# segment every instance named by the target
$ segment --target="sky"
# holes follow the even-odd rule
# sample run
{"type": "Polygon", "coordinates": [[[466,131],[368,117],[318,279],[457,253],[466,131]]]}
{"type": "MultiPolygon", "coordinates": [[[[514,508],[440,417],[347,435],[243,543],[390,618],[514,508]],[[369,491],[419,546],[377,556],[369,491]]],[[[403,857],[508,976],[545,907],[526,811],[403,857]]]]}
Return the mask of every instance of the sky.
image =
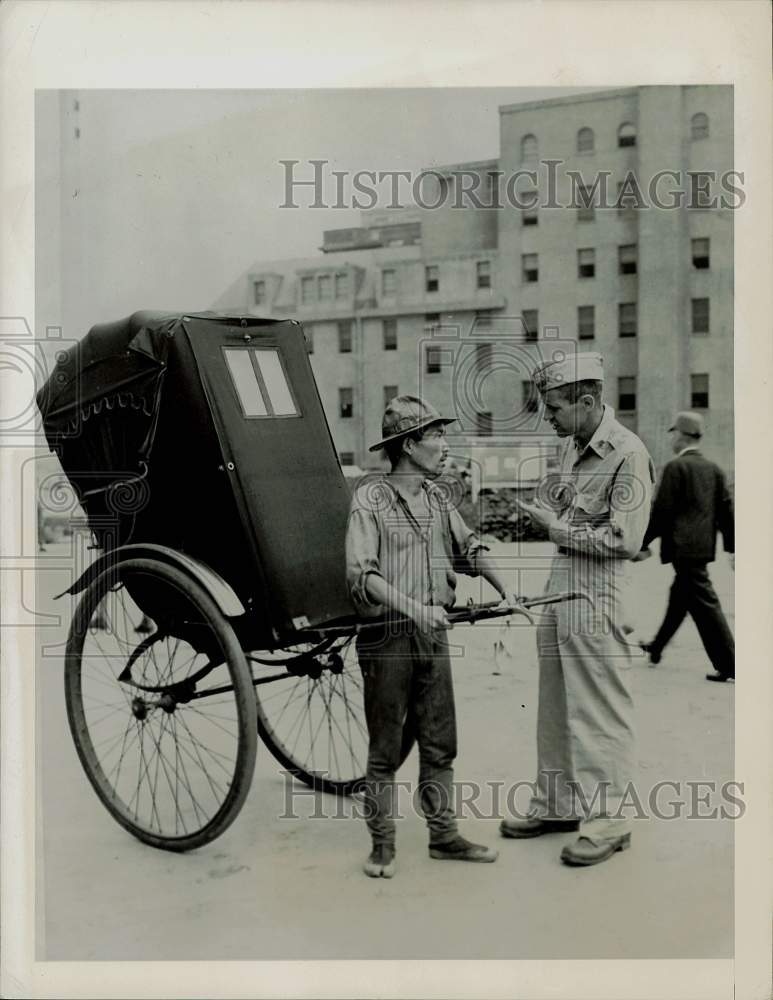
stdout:
{"type": "MultiPolygon", "coordinates": [[[[285,170],[280,160],[329,160],[329,170],[418,170],[436,165],[497,157],[499,149],[498,106],[582,92],[573,88],[431,88],[404,90],[148,91],[93,90],[63,93],[64,123],[59,137],[51,115],[38,115],[38,202],[41,213],[59,211],[54,189],[61,185],[61,279],[38,282],[51,293],[41,315],[47,324],[62,322],[72,333],[141,308],[204,310],[254,261],[312,256],[318,252],[323,230],[359,224],[359,212],[351,209],[280,209],[285,197],[285,170]],[[67,168],[59,178],[53,167],[62,155],[67,168]]],[[[57,91],[39,96],[38,110],[55,100],[57,91]]],[[[56,265],[51,255],[43,268],[48,272],[56,265]]],[[[39,219],[39,231],[47,232],[45,215],[39,219]]]]}

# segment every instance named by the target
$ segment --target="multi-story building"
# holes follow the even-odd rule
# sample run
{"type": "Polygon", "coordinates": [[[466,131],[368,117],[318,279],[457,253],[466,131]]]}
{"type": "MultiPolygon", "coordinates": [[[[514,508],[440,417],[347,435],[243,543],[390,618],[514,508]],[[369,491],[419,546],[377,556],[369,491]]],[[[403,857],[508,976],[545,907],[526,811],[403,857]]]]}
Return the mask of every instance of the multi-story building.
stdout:
{"type": "Polygon", "coordinates": [[[607,402],[646,442],[659,465],[669,456],[666,431],[676,410],[692,408],[706,414],[706,451],[730,471],[733,463],[733,262],[732,211],[739,203],[738,178],[732,179],[732,90],[726,87],[688,86],[634,88],[500,107],[500,158],[434,169],[420,208],[363,213],[362,227],[324,232],[322,254],[302,260],[261,262],[242,275],[213,305],[213,309],[298,318],[307,330],[313,366],[343,464],[374,465],[366,444],[378,438],[384,401],[397,393],[418,392],[459,418],[453,443],[463,453],[490,442],[488,473],[491,482],[537,478],[543,466],[534,458],[548,441],[528,377],[536,361],[562,350],[597,350],[605,359],[607,402]]]}

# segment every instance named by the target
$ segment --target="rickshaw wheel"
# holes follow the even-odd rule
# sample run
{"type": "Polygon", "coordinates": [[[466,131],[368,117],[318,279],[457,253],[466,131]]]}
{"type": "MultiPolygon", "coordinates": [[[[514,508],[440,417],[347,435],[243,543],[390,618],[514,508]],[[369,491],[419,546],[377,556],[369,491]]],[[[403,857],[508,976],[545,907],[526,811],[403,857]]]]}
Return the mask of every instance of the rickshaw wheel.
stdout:
{"type": "MultiPolygon", "coordinates": [[[[368,737],[363,698],[363,681],[358,661],[355,640],[352,636],[317,658],[323,669],[295,675],[291,672],[278,678],[275,666],[261,656],[261,672],[256,672],[257,686],[258,733],[269,751],[288,772],[314,790],[339,795],[354,795],[364,787],[367,761],[368,737]],[[276,678],[270,683],[261,683],[261,673],[276,678]]],[[[405,761],[414,743],[414,731],[411,723],[406,721],[400,763],[405,761]]],[[[303,645],[277,650],[277,663],[287,662],[288,654],[299,656],[305,652],[303,645]]]]}
{"type": "Polygon", "coordinates": [[[106,572],[88,587],[75,612],[66,646],[65,691],[68,720],[79,758],[97,795],[115,819],[142,842],[167,850],[183,851],[202,846],[219,836],[236,819],[249,790],[255,766],[257,717],[251,677],[233,629],[205,589],[176,568],[151,560],[129,560],[106,572]]]}

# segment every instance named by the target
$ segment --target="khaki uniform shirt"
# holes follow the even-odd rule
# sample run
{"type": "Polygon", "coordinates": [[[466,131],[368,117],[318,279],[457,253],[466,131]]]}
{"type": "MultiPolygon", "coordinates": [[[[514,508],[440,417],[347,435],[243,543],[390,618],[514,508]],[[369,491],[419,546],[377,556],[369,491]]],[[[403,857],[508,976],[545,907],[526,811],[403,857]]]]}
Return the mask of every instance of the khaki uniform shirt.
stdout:
{"type": "Polygon", "coordinates": [[[626,562],[639,552],[649,520],[655,472],[651,459],[642,441],[615,419],[613,408],[605,406],[601,422],[587,445],[580,451],[573,438],[566,439],[560,459],[560,475],[549,486],[547,500],[559,514],[559,521],[550,531],[550,537],[570,565],[556,565],[549,586],[582,590],[594,597],[600,611],[611,615],[619,596],[620,583],[618,579],[626,562]]]}

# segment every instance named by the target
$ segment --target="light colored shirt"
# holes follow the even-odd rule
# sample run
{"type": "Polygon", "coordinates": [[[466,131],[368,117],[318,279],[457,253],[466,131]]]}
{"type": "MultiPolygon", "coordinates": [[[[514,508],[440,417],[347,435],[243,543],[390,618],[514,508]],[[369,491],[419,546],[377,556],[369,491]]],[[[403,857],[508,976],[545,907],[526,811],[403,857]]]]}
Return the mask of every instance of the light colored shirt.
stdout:
{"type": "Polygon", "coordinates": [[[604,406],[604,414],[598,427],[585,447],[580,450],[572,438],[566,440],[560,460],[560,483],[552,489],[559,513],[559,523],[550,529],[550,539],[570,553],[624,560],[630,559],[638,553],[648,525],[655,474],[654,466],[644,445],[636,435],[617,421],[612,407],[604,406]]]}
{"type": "Polygon", "coordinates": [[[369,574],[376,574],[403,594],[421,604],[452,607],[455,599],[456,570],[476,577],[475,554],[486,547],[464,522],[444,489],[427,481],[423,483],[425,514],[414,514],[386,476],[372,476],[359,482],[353,494],[346,538],[346,561],[347,581],[353,602],[359,614],[370,617],[384,614],[388,609],[373,602],[367,594],[366,581],[369,574]]]}

